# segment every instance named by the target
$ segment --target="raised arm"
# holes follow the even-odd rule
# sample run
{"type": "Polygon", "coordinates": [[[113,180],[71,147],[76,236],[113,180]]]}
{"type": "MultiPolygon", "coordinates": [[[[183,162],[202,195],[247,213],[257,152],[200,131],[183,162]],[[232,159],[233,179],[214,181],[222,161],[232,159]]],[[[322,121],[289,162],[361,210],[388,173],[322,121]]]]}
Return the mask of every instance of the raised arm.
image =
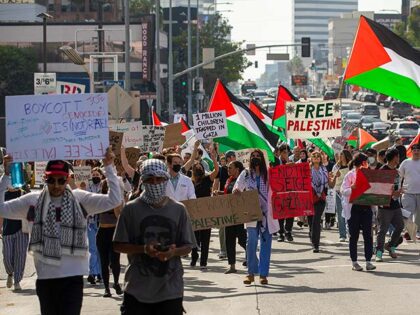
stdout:
{"type": "Polygon", "coordinates": [[[123,167],[125,171],[131,179],[132,179],[135,173],[135,169],[128,163],[128,159],[127,159],[125,151],[125,147],[123,146],[121,146],[121,152],[120,154],[121,158],[121,162],[123,167]]]}
{"type": "Polygon", "coordinates": [[[200,145],[200,141],[198,140],[197,140],[194,145],[194,149],[189,160],[183,165],[183,167],[187,173],[190,170],[193,164],[196,159],[198,153],[198,149],[200,145]]]}
{"type": "Polygon", "coordinates": [[[211,181],[214,181],[217,176],[219,172],[219,164],[218,164],[216,152],[213,149],[211,152],[211,156],[214,166],[214,170],[210,173],[209,177],[210,176],[211,181]]]}

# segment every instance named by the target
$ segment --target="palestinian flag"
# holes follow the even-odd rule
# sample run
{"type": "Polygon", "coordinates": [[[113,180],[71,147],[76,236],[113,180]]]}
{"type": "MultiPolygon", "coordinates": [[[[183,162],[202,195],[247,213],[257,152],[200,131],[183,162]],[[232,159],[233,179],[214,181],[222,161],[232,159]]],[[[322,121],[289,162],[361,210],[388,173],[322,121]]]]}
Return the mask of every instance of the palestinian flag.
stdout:
{"type": "Polygon", "coordinates": [[[348,64],[346,69],[344,78],[346,83],[360,86],[395,98],[413,105],[420,107],[420,52],[412,47],[403,39],[384,26],[361,15],[357,32],[348,64]]]}
{"type": "Polygon", "coordinates": [[[408,148],[407,147],[407,151],[406,153],[407,157],[412,158],[412,146],[415,144],[420,144],[420,132],[413,140],[410,144],[408,148]]]}
{"type": "Polygon", "coordinates": [[[250,110],[266,125],[268,129],[279,137],[281,141],[286,141],[286,138],[284,132],[279,129],[279,128],[272,125],[273,121],[269,113],[258,105],[252,100],[250,100],[249,107],[250,110]]]}
{"type": "Polygon", "coordinates": [[[155,111],[153,107],[152,108],[152,125],[155,126],[165,126],[169,124],[162,122],[159,116],[155,111]]]}
{"type": "Polygon", "coordinates": [[[279,85],[278,90],[275,109],[272,119],[273,121],[273,125],[281,128],[286,131],[286,102],[293,101],[299,101],[299,99],[292,94],[288,89],[281,85],[279,85]]]}
{"type": "Polygon", "coordinates": [[[359,145],[359,149],[365,150],[370,148],[373,144],[377,142],[377,139],[361,128],[358,128],[358,135],[359,145]]]}
{"type": "Polygon", "coordinates": [[[356,136],[352,135],[351,135],[348,137],[347,144],[352,146],[354,148],[358,148],[358,138],[356,136]]]}
{"type": "Polygon", "coordinates": [[[352,190],[350,198],[350,203],[361,205],[380,205],[389,206],[391,200],[391,196],[394,188],[394,183],[398,173],[396,170],[375,170],[364,168],[357,170],[355,184],[356,188],[352,190]]]}
{"type": "Polygon", "coordinates": [[[209,112],[224,110],[227,118],[228,136],[226,137],[215,138],[214,141],[224,145],[234,150],[238,150],[250,148],[258,148],[266,151],[270,160],[274,160],[273,151],[278,141],[278,136],[269,131],[266,125],[245,105],[234,96],[223,84],[220,80],[217,80],[209,106],[209,112]]]}
{"type": "Polygon", "coordinates": [[[331,146],[332,145],[328,145],[323,139],[319,138],[312,138],[307,140],[312,143],[316,146],[322,151],[327,154],[331,161],[335,161],[335,156],[334,151],[331,146]]]}

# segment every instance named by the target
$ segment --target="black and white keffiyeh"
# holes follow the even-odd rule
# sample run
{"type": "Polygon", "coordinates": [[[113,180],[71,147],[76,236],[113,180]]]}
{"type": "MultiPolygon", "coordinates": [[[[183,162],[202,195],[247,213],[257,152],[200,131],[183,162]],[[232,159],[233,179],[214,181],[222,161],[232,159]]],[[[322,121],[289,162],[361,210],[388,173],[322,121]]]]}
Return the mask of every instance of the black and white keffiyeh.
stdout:
{"type": "Polygon", "coordinates": [[[88,247],[87,242],[86,216],[85,213],[69,188],[64,191],[61,207],[57,207],[51,200],[47,187],[45,187],[40,196],[35,207],[31,207],[28,214],[28,220],[33,221],[33,225],[29,247],[29,251],[34,254],[39,254],[37,258],[47,264],[56,265],[60,265],[62,255],[86,256],[88,247]]]}
{"type": "Polygon", "coordinates": [[[166,195],[166,188],[167,182],[165,181],[161,183],[157,184],[152,184],[144,183],[144,181],[151,177],[157,177],[164,178],[167,180],[171,177],[170,176],[167,170],[167,167],[165,163],[157,159],[151,159],[144,161],[140,170],[140,177],[143,184],[144,190],[140,196],[141,200],[148,204],[156,204],[163,200],[166,195]]]}

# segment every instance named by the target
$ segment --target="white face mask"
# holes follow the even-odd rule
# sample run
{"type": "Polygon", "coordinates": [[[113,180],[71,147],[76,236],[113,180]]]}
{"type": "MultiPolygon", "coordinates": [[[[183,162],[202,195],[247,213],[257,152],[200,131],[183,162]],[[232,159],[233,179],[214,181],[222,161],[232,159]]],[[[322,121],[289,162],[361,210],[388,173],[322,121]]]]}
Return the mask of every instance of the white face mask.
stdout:
{"type": "Polygon", "coordinates": [[[374,164],[376,160],[375,157],[368,157],[368,163],[372,165],[373,164],[374,164]]]}

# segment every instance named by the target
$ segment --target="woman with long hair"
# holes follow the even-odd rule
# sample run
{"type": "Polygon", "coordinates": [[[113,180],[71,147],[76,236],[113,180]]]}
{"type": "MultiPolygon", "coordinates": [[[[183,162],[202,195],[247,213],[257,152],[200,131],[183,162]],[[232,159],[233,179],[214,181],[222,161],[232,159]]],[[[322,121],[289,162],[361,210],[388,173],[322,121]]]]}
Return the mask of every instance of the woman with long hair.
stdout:
{"type": "MultiPolygon", "coordinates": [[[[210,197],[212,192],[213,181],[217,176],[219,172],[219,166],[217,162],[216,155],[215,151],[211,151],[211,156],[214,166],[214,170],[210,174],[206,174],[203,164],[199,161],[195,161],[192,168],[192,181],[194,185],[195,192],[196,198],[206,197],[210,197]]],[[[203,270],[207,269],[207,264],[211,231],[211,229],[203,229],[205,230],[194,231],[195,234],[197,245],[200,249],[201,254],[200,261],[200,268],[203,270]]],[[[192,258],[190,264],[191,266],[195,266],[197,261],[199,257],[198,252],[198,248],[196,247],[192,249],[192,258]]]]}
{"type": "Polygon", "coordinates": [[[342,201],[341,203],[342,198],[340,190],[343,180],[345,176],[349,171],[349,164],[352,159],[351,153],[347,150],[342,150],[339,154],[337,158],[337,162],[334,166],[332,170],[333,178],[334,188],[336,195],[336,209],[338,225],[339,233],[339,242],[346,242],[347,231],[346,226],[346,222],[342,214],[342,201]]]}
{"type": "Polygon", "coordinates": [[[233,193],[238,193],[247,190],[257,190],[258,192],[260,205],[263,213],[263,217],[262,221],[246,223],[248,241],[246,250],[248,274],[243,282],[245,284],[251,284],[254,280],[255,275],[259,274],[261,284],[268,284],[268,277],[270,261],[272,240],[272,234],[277,232],[279,228],[278,220],[273,220],[272,210],[269,204],[269,186],[267,165],[266,165],[263,154],[261,150],[257,149],[251,152],[250,159],[250,164],[249,168],[242,171],[234,186],[233,193]],[[260,247],[259,260],[257,257],[257,250],[258,240],[260,240],[260,247]]]}
{"type": "Polygon", "coordinates": [[[352,262],[352,269],[356,271],[363,271],[357,260],[357,244],[360,232],[362,230],[364,242],[364,248],[366,263],[366,271],[375,270],[376,268],[371,262],[373,251],[372,219],[373,213],[371,206],[357,205],[350,203],[350,197],[353,190],[357,188],[355,184],[357,173],[361,168],[368,168],[368,157],[362,153],[356,153],[349,165],[350,170],[344,178],[341,189],[344,216],[348,225],[350,237],[349,243],[350,255],[352,262]]]}
{"type": "Polygon", "coordinates": [[[320,152],[314,151],[311,156],[311,161],[310,165],[311,169],[311,176],[313,196],[314,208],[314,216],[308,216],[308,222],[310,230],[309,234],[311,242],[313,246],[313,252],[318,254],[319,250],[320,237],[321,229],[321,218],[325,208],[326,204],[326,196],[327,190],[329,185],[332,185],[329,180],[329,176],[326,167],[322,165],[321,156],[320,152]]]}

